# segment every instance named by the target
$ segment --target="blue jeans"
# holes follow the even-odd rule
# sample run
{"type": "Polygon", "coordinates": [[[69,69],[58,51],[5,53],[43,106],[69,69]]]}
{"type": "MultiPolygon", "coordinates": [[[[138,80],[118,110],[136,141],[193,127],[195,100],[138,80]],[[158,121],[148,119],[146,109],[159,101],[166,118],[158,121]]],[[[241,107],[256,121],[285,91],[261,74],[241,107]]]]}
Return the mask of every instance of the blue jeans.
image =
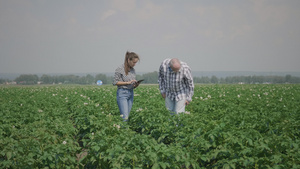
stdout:
{"type": "Polygon", "coordinates": [[[124,121],[127,121],[129,117],[130,112],[132,107],[134,95],[133,89],[128,89],[118,88],[117,91],[117,102],[120,112],[121,115],[124,121]]]}
{"type": "Polygon", "coordinates": [[[173,100],[169,99],[171,98],[166,97],[165,100],[165,104],[167,109],[172,112],[171,115],[178,114],[184,112],[185,112],[185,103],[186,99],[180,100],[179,101],[173,100]]]}

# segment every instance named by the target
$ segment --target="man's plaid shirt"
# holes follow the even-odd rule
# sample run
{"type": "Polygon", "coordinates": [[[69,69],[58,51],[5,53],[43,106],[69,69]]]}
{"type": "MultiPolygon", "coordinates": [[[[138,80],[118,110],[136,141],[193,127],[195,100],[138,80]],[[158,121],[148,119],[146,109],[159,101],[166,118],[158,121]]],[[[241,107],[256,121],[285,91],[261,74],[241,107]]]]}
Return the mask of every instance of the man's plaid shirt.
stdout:
{"type": "Polygon", "coordinates": [[[159,69],[158,82],[160,91],[163,95],[164,92],[168,98],[178,101],[183,99],[186,97],[187,101],[192,101],[192,97],[194,93],[194,85],[190,67],[185,63],[180,61],[181,65],[179,72],[173,72],[169,65],[171,59],[167,59],[162,62],[162,63],[159,69]]]}

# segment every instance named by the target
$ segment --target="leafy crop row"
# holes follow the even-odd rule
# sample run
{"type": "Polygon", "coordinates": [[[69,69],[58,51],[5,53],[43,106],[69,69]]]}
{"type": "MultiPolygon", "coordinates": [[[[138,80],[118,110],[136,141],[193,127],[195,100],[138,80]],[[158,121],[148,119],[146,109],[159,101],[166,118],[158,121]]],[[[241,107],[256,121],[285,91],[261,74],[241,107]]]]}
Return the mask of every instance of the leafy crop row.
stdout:
{"type": "Polygon", "coordinates": [[[173,117],[166,109],[164,103],[157,86],[143,85],[136,89],[133,107],[128,122],[122,122],[116,102],[116,88],[111,86],[39,86],[17,87],[0,87],[0,160],[0,168],[300,168],[299,140],[300,130],[300,106],[300,85],[196,85],[193,100],[186,110],[187,112],[173,117]]]}

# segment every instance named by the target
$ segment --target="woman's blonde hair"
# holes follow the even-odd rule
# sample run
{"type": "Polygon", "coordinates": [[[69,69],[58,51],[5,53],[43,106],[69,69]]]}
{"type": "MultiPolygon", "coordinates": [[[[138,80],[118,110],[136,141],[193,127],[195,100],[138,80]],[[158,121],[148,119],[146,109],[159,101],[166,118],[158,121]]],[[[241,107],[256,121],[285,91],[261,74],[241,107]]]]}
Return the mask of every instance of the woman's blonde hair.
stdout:
{"type": "Polygon", "coordinates": [[[125,69],[126,76],[127,74],[128,76],[128,72],[129,72],[131,68],[129,67],[128,60],[130,60],[130,61],[137,58],[140,62],[140,59],[138,55],[136,53],[127,51],[125,57],[124,65],[125,69]]]}

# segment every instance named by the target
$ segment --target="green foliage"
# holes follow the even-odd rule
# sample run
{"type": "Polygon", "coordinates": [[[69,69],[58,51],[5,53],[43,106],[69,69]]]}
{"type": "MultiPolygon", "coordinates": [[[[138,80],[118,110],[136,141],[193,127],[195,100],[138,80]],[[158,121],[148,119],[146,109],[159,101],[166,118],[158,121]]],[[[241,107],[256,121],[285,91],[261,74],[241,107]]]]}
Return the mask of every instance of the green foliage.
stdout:
{"type": "Polygon", "coordinates": [[[37,82],[39,79],[40,78],[36,75],[28,74],[21,74],[20,76],[15,79],[15,81],[19,84],[27,84],[31,85],[33,84],[37,84],[37,82]]]}
{"type": "Polygon", "coordinates": [[[299,141],[300,131],[299,120],[300,85],[286,85],[196,85],[193,100],[190,105],[185,108],[187,112],[173,116],[167,111],[157,85],[142,85],[135,89],[134,103],[128,122],[122,122],[116,101],[116,87],[112,86],[46,86],[14,87],[0,87],[0,168],[181,168],[300,168],[299,141]]]}

